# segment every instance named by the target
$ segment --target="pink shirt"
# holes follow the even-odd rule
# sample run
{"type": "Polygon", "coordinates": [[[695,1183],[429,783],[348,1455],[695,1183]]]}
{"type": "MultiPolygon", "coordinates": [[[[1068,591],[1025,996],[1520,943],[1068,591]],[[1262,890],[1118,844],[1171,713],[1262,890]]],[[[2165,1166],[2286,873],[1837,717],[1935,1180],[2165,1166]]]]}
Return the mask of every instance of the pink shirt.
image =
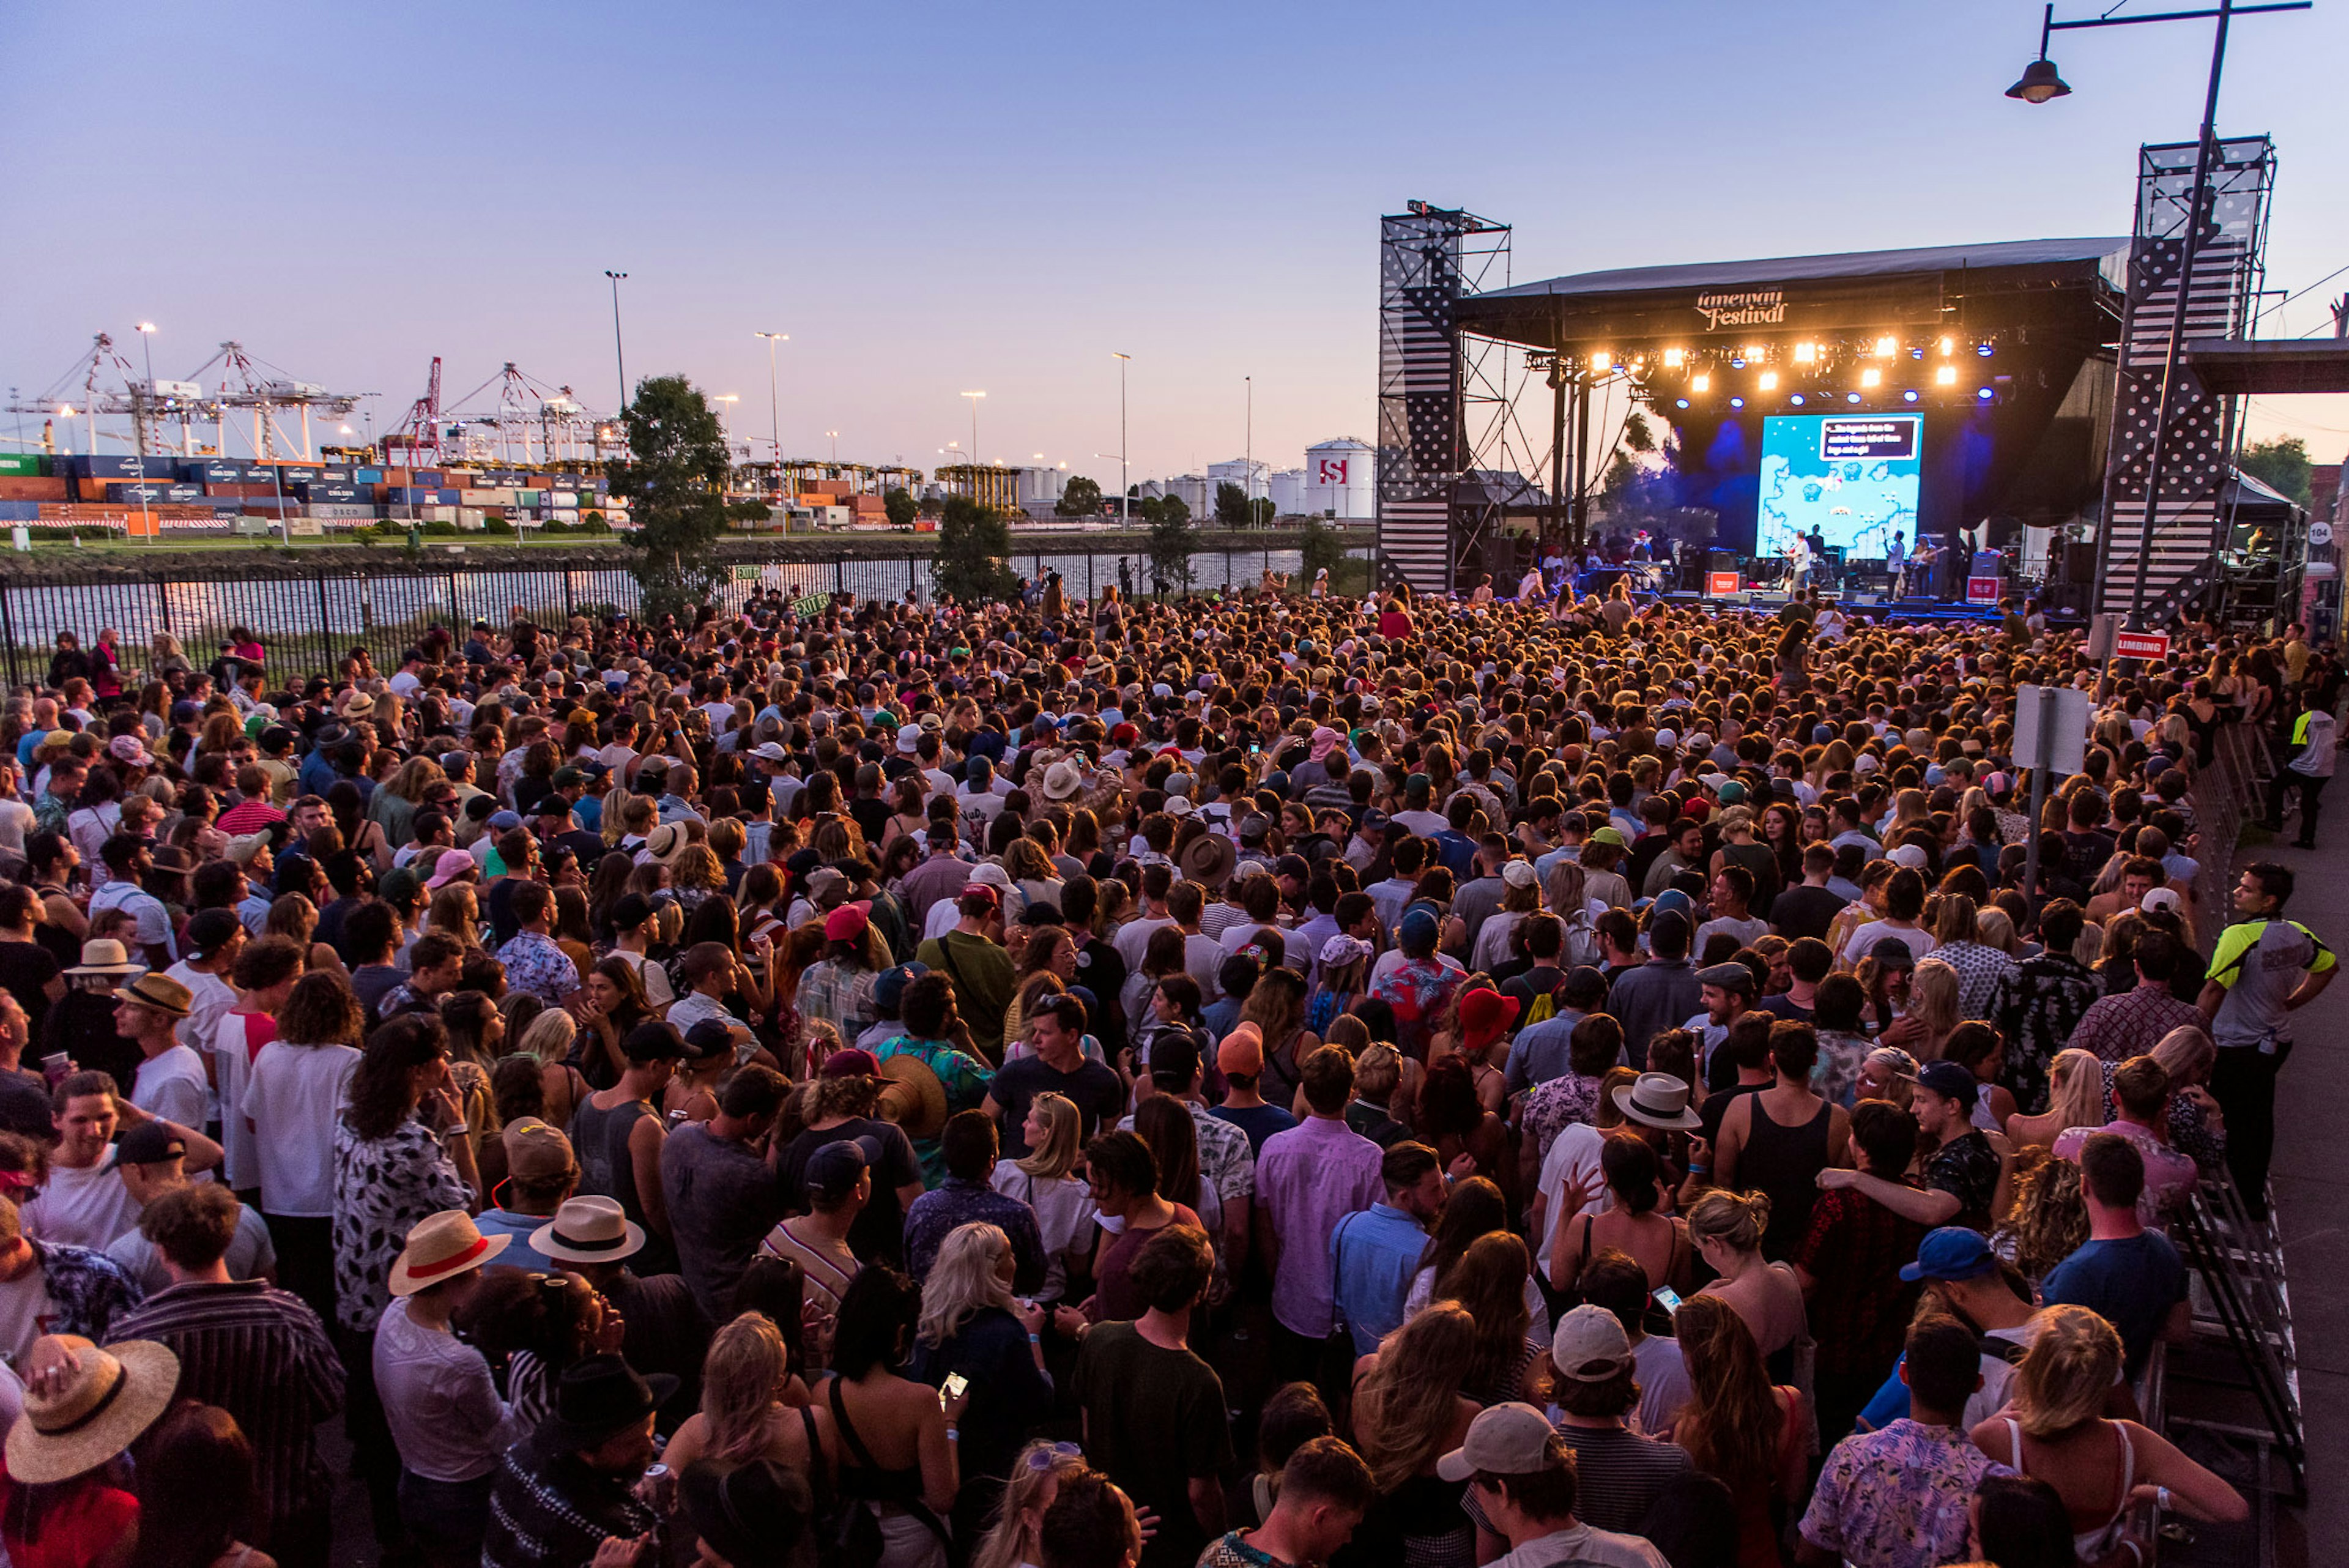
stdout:
{"type": "Polygon", "coordinates": [[[1257,1198],[1266,1208],[1281,1245],[1271,1299],[1276,1320],[1294,1333],[1314,1340],[1327,1336],[1333,1323],[1333,1290],[1329,1240],[1336,1222],[1350,1214],[1366,1210],[1383,1196],[1380,1147],[1340,1120],[1310,1116],[1299,1126],[1268,1137],[1257,1162],[1257,1198]]]}
{"type": "Polygon", "coordinates": [[[2079,1127],[2067,1129],[2059,1136],[2053,1148],[2057,1158],[2076,1162],[2086,1138],[2095,1132],[2109,1132],[2125,1137],[2137,1146],[2144,1160],[2145,1183],[2137,1207],[2141,1223],[2155,1226],[2162,1210],[2182,1206],[2199,1180],[2199,1172],[2193,1159],[2159,1141],[2149,1129],[2122,1119],[2099,1127],[2079,1127]]]}

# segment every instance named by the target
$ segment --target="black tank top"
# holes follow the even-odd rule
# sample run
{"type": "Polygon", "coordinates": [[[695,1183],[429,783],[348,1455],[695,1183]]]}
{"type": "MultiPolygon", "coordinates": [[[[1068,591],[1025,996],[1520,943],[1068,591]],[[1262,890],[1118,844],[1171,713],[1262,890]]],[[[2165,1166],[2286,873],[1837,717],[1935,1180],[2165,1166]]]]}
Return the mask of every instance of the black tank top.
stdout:
{"type": "Polygon", "coordinates": [[[1785,1260],[1806,1234],[1817,1191],[1815,1177],[1828,1165],[1828,1147],[1833,1106],[1822,1099],[1815,1116],[1807,1123],[1792,1127],[1777,1123],[1765,1113],[1763,1092],[1749,1097],[1750,1129],[1740,1155],[1738,1175],[1740,1186],[1766,1194],[1771,1203],[1770,1219],[1763,1239],[1763,1254],[1773,1262],[1785,1260]]]}

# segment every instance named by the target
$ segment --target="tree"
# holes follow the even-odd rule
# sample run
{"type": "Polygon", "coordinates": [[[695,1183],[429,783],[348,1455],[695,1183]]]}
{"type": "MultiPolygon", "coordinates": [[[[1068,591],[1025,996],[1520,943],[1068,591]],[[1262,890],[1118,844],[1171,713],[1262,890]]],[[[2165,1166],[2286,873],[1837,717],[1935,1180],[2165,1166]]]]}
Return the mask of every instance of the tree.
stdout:
{"type": "Polygon", "coordinates": [[[908,529],[913,527],[919,512],[918,503],[904,487],[892,487],[884,493],[885,510],[889,524],[895,529],[908,529]]]}
{"type": "Polygon", "coordinates": [[[1088,477],[1078,475],[1068,480],[1062,495],[1055,506],[1056,514],[1066,517],[1085,517],[1099,514],[1102,503],[1102,492],[1098,483],[1088,477]]]}
{"type": "Polygon", "coordinates": [[[1335,577],[1347,555],[1347,545],[1343,536],[1336,530],[1325,526],[1319,519],[1309,517],[1304,524],[1301,549],[1303,573],[1309,585],[1319,571],[1327,568],[1335,577]]]}
{"type": "Polygon", "coordinates": [[[1016,590],[1016,579],[1007,562],[1012,547],[1009,524],[1001,514],[968,496],[954,495],[944,502],[932,571],[935,593],[964,604],[1010,597],[1016,590]]]}
{"type": "Polygon", "coordinates": [[[1254,500],[1250,509],[1253,523],[1258,526],[1270,526],[1276,519],[1277,512],[1275,504],[1268,496],[1254,500]]]}
{"type": "Polygon", "coordinates": [[[684,376],[665,376],[640,381],[635,400],[622,413],[629,456],[606,464],[612,495],[628,501],[637,526],[626,541],[639,553],[634,566],[647,617],[674,613],[682,617],[726,579],[727,568],[712,557],[712,548],[731,515],[749,515],[747,507],[730,507],[724,493],[730,462],[720,421],[699,391],[684,376]]]}
{"type": "Polygon", "coordinates": [[[1214,515],[1216,525],[1235,528],[1247,526],[1251,508],[1247,494],[1240,485],[1228,482],[1218,482],[1215,493],[1214,515]]]}
{"type": "Polygon", "coordinates": [[[1181,524],[1189,524],[1192,514],[1187,504],[1180,496],[1169,493],[1160,497],[1161,514],[1181,524]]]}
{"type": "Polygon", "coordinates": [[[2313,504],[2312,463],[2304,440],[2297,435],[2251,444],[2242,451],[2240,469],[2306,508],[2313,504]]]}
{"type": "Polygon", "coordinates": [[[1163,597],[1170,587],[1188,592],[1194,575],[1190,558],[1196,546],[1196,533],[1188,520],[1187,510],[1178,500],[1179,514],[1162,507],[1160,517],[1149,528],[1147,549],[1154,588],[1163,597]]]}

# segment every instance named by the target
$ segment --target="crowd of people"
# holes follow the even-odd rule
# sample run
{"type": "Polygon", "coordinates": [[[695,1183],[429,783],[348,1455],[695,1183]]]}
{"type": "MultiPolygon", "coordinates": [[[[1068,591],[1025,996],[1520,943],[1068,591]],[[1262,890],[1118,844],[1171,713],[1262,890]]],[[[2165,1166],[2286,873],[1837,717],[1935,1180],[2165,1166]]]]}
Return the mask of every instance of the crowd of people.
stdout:
{"type": "Polygon", "coordinates": [[[2108,1565],[2136,1560],[2148,1518],[2239,1519],[2242,1498],[2139,1419],[2135,1380],[2188,1323],[2186,1271],[2162,1227],[2209,1179],[2261,1205],[2292,1016],[2333,980],[2333,955],[2289,914],[2292,873],[2258,862],[2211,907],[2194,785],[2227,724],[2266,734],[2313,843],[2343,670],[2304,640],[2183,636],[2172,659],[2112,680],[2039,616],[1891,627],[1800,598],[1777,617],[1700,618],[1661,603],[1341,597],[1321,588],[1172,602],[748,602],[649,625],[623,616],[425,631],[387,674],[357,649],[331,674],[285,672],[242,629],[209,669],[63,636],[48,680],[0,712],[0,1532],[20,1568],[319,1568],[347,1477],[386,1563],[562,1568],[1306,1568],[2108,1565]],[[2010,753],[2020,685],[2093,688],[2094,734],[2035,823],[2010,753]]]}

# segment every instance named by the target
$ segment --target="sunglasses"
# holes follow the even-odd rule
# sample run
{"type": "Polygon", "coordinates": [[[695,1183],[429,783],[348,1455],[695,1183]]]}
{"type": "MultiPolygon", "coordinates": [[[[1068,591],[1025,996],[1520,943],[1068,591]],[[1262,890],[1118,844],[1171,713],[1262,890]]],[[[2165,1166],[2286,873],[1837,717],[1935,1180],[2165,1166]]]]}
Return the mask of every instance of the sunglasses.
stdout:
{"type": "Polygon", "coordinates": [[[1031,1447],[1024,1456],[1025,1464],[1031,1470],[1043,1471],[1065,1463],[1082,1462],[1083,1451],[1078,1444],[1066,1441],[1031,1447]]]}

